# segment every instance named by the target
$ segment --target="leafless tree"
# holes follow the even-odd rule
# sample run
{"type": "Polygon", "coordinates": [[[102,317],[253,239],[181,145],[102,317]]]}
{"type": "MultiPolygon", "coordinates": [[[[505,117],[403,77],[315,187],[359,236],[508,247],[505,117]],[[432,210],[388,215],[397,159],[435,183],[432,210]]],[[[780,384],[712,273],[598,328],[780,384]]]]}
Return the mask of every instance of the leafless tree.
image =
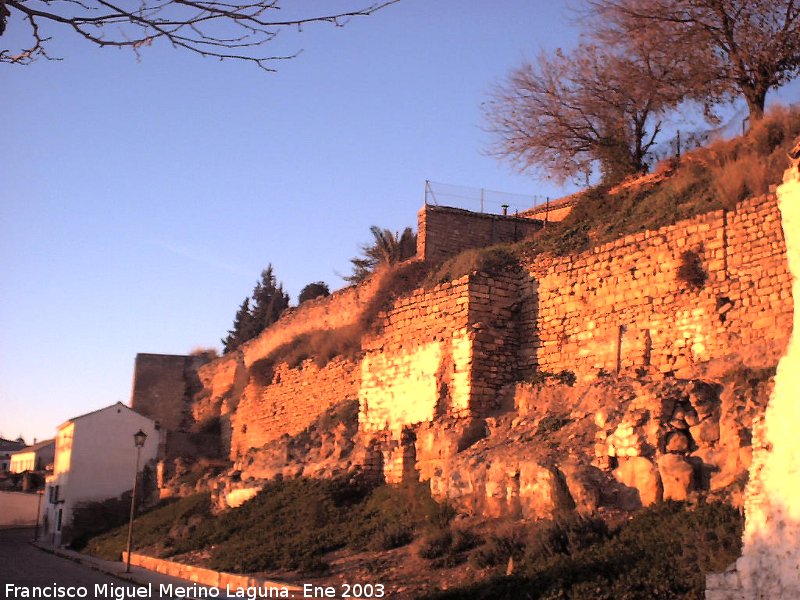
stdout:
{"type": "Polygon", "coordinates": [[[587,0],[591,8],[587,16],[602,38],[622,41],[631,35],[648,35],[654,43],[677,54],[702,54],[689,95],[704,99],[708,105],[741,94],[747,103],[752,119],[763,117],[766,94],[800,74],[800,3],[796,0],[587,0]]]}
{"type": "Polygon", "coordinates": [[[27,28],[30,40],[17,49],[0,49],[0,62],[20,64],[27,64],[38,58],[51,58],[47,53],[47,43],[58,27],[72,32],[87,41],[101,47],[124,47],[136,51],[164,39],[174,47],[221,60],[234,59],[253,63],[264,70],[272,71],[274,61],[289,59],[296,55],[271,56],[262,52],[262,47],[275,39],[280,31],[287,28],[301,28],[312,23],[328,23],[340,27],[352,18],[369,15],[400,0],[386,0],[356,7],[339,13],[304,15],[293,14],[285,19],[277,18],[281,8],[279,0],[253,0],[246,2],[219,0],[104,0],[0,0],[0,37],[10,26],[27,28]]]}
{"type": "Polygon", "coordinates": [[[583,44],[570,54],[559,51],[552,55],[542,53],[535,64],[526,63],[512,72],[507,81],[495,90],[489,103],[484,105],[489,128],[494,136],[493,153],[508,160],[521,171],[537,170],[561,182],[591,172],[599,163],[604,181],[610,182],[632,173],[646,170],[646,156],[662,127],[661,116],[680,101],[687,66],[666,50],[632,40],[622,53],[606,46],[583,44]]]}

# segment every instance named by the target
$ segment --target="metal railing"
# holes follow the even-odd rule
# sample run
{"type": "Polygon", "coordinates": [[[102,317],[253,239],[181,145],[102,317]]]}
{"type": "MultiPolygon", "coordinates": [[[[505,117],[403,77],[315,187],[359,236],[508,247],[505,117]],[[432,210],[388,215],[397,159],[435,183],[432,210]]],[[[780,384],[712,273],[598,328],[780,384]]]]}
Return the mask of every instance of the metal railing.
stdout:
{"type": "Polygon", "coordinates": [[[506,213],[511,216],[539,205],[545,204],[550,199],[546,196],[518,194],[444,183],[425,180],[425,201],[426,205],[446,206],[466,209],[474,212],[500,214],[506,213]]]}

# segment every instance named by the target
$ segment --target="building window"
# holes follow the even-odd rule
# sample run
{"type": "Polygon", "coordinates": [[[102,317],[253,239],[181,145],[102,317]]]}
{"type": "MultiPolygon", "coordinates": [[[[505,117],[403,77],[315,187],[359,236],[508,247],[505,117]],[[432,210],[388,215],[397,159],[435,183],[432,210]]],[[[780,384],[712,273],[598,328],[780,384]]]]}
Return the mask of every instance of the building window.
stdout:
{"type": "Polygon", "coordinates": [[[57,524],[56,529],[57,531],[61,531],[62,521],[62,509],[58,509],[57,520],[57,524]]]}

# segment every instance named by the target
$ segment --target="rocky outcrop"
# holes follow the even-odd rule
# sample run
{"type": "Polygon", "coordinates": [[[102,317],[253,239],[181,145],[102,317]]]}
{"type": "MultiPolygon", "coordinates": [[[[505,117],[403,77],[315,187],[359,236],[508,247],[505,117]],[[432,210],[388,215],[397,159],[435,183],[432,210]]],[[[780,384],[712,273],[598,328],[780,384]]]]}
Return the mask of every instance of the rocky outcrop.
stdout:
{"type": "Polygon", "coordinates": [[[682,380],[654,375],[638,378],[606,376],[591,385],[550,383],[515,385],[513,392],[515,409],[486,419],[440,421],[423,425],[413,434],[416,468],[420,478],[429,481],[433,495],[453,503],[466,512],[498,516],[549,517],[571,509],[587,515],[606,510],[633,510],[663,500],[685,500],[702,496],[724,498],[740,506],[750,453],[750,426],[762,412],[771,387],[771,370],[758,371],[736,368],[732,361],[726,370],[717,364],[717,380],[682,380]]]}

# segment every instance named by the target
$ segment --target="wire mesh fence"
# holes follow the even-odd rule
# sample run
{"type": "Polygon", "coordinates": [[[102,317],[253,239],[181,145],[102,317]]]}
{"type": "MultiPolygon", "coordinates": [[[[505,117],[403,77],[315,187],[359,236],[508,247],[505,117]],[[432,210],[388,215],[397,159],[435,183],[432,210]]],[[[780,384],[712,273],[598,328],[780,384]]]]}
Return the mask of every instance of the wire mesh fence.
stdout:
{"type": "Polygon", "coordinates": [[[520,212],[545,203],[550,199],[546,196],[518,194],[431,181],[426,179],[425,186],[425,204],[454,207],[482,213],[503,214],[514,215],[520,212]]]}

